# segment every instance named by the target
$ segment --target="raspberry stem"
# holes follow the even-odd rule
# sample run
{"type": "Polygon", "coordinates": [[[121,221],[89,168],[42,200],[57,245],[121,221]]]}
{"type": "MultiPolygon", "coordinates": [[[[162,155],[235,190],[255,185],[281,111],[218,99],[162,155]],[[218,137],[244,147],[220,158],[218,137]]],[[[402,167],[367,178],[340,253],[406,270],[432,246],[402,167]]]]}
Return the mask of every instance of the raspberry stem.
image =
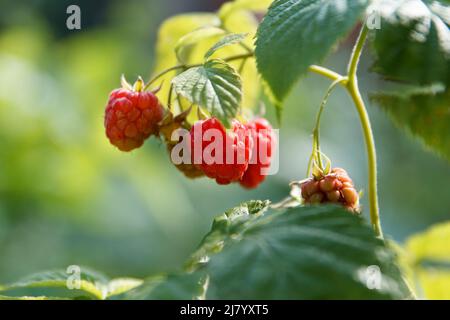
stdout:
{"type": "MultiPolygon", "coordinates": [[[[324,67],[315,65],[311,65],[309,68],[309,71],[323,76],[330,79],[334,81],[339,79],[341,78],[345,78],[345,77],[335,72],[324,67]]],[[[346,81],[342,81],[344,82],[341,82],[342,85],[346,85],[346,81]]]]}
{"type": "MultiPolygon", "coordinates": [[[[377,185],[377,166],[375,142],[368,113],[361,95],[358,84],[357,71],[360,58],[369,31],[365,23],[361,30],[351,56],[348,66],[348,73],[346,77],[324,67],[313,65],[309,67],[310,71],[328,78],[336,82],[341,79],[338,83],[344,86],[347,90],[353,101],[358,112],[364,136],[368,156],[369,190],[369,197],[370,215],[371,223],[375,232],[378,237],[382,238],[383,236],[380,220],[377,185]]],[[[320,148],[315,140],[312,148],[320,148]]],[[[309,176],[309,168],[314,158],[312,155],[308,169],[309,176]]]]}
{"type": "MultiPolygon", "coordinates": [[[[204,64],[198,63],[200,64],[179,64],[164,70],[159,73],[152,78],[146,85],[144,89],[145,90],[146,90],[154,83],[159,79],[168,73],[172,72],[173,71],[191,69],[189,68],[199,67],[203,65],[204,64]]],[[[222,59],[226,62],[230,62],[238,60],[248,59],[249,58],[254,57],[254,52],[248,52],[248,53],[232,56],[222,59]]]]}
{"type": "MultiPolygon", "coordinates": [[[[194,67],[198,67],[203,64],[191,64],[193,65],[180,64],[169,68],[162,71],[158,74],[153,77],[145,86],[144,90],[147,90],[152,84],[165,75],[170,72],[179,70],[184,69],[188,69],[194,67]]],[[[335,72],[324,67],[315,65],[311,65],[309,68],[310,72],[316,73],[332,80],[336,80],[343,77],[343,76],[335,72]]],[[[250,51],[247,53],[233,56],[223,59],[224,61],[229,62],[240,60],[246,60],[250,58],[254,57],[254,51],[250,51]]],[[[345,85],[345,81],[341,84],[345,85]]]]}
{"type": "Polygon", "coordinates": [[[355,105],[359,115],[367,150],[369,178],[369,198],[371,222],[375,232],[381,239],[383,236],[379,214],[377,183],[377,166],[375,142],[368,113],[361,95],[359,88],[357,74],[358,65],[363,48],[369,31],[365,23],[361,30],[357,41],[351,56],[348,68],[348,81],[346,84],[347,89],[355,105]]]}
{"type": "MultiPolygon", "coordinates": [[[[347,77],[340,77],[334,81],[329,87],[326,92],[322,100],[316,119],[315,126],[313,130],[313,148],[312,155],[311,159],[317,159],[318,165],[320,170],[324,170],[322,162],[322,157],[320,149],[320,124],[322,115],[327,102],[332,92],[336,86],[342,83],[347,81],[347,77]]],[[[310,167],[312,162],[310,159],[310,164],[308,167],[308,175],[309,177],[310,167]]]]}

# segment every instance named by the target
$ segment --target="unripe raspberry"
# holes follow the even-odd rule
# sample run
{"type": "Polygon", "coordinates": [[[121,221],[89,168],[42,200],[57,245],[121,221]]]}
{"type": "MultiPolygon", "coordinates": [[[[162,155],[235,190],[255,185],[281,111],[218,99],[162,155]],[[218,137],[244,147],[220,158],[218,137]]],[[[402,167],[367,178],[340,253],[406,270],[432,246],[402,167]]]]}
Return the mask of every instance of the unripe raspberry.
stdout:
{"type": "Polygon", "coordinates": [[[345,170],[340,168],[333,168],[330,174],[320,177],[311,178],[301,184],[302,196],[306,204],[333,203],[341,204],[349,210],[353,212],[359,212],[359,197],[358,193],[354,187],[352,181],[345,170]]]}
{"type": "Polygon", "coordinates": [[[306,199],[307,198],[308,198],[319,191],[319,182],[314,180],[315,179],[311,179],[303,184],[302,185],[302,197],[306,199]]]}
{"type": "MultiPolygon", "coordinates": [[[[172,141],[172,134],[177,130],[183,128],[183,123],[185,119],[187,114],[182,114],[178,115],[174,118],[171,112],[168,112],[161,125],[159,129],[160,134],[163,138],[166,144],[169,155],[171,156],[173,148],[180,142],[181,138],[177,141],[172,141]]],[[[180,164],[174,164],[174,166],[188,178],[192,179],[204,176],[204,173],[198,167],[191,163],[182,163],[180,164]]],[[[182,154],[179,156],[183,156],[182,154]]]]}
{"type": "Polygon", "coordinates": [[[123,88],[117,89],[111,92],[106,108],[104,123],[106,130],[106,134],[110,142],[122,151],[130,151],[141,146],[150,135],[156,135],[158,132],[158,123],[163,119],[164,110],[153,92],[142,91],[143,82],[140,78],[133,87],[136,89],[123,88]]]}
{"type": "Polygon", "coordinates": [[[236,120],[233,121],[231,132],[227,133],[225,128],[221,122],[215,118],[197,121],[191,129],[191,155],[193,163],[200,169],[210,178],[215,179],[218,184],[225,185],[230,183],[239,181],[242,177],[247,169],[250,158],[253,141],[249,131],[246,127],[236,120]],[[212,157],[208,158],[208,154],[204,151],[210,151],[212,157]],[[218,150],[213,146],[218,146],[218,150]],[[216,142],[216,138],[220,140],[216,142]],[[216,154],[217,150],[220,154],[216,154]]]}
{"type": "Polygon", "coordinates": [[[266,175],[263,170],[269,170],[272,156],[272,142],[275,141],[273,130],[269,122],[263,118],[258,118],[248,123],[247,128],[251,129],[254,145],[253,143],[252,157],[249,165],[240,182],[243,187],[250,189],[255,188],[266,179],[266,175]]]}

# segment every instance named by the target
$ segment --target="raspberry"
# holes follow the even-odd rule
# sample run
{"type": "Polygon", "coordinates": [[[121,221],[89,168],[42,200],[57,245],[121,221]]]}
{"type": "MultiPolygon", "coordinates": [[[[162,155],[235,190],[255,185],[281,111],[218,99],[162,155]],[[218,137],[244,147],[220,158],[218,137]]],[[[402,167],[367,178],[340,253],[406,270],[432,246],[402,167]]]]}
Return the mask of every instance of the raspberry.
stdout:
{"type": "Polygon", "coordinates": [[[263,172],[264,169],[268,169],[270,166],[270,162],[272,155],[272,142],[274,137],[271,125],[266,119],[258,118],[248,123],[247,127],[251,130],[254,143],[251,160],[247,170],[242,178],[240,182],[241,186],[250,189],[255,188],[265,180],[266,176],[263,172]]]}
{"type": "Polygon", "coordinates": [[[359,196],[354,186],[352,181],[345,170],[340,168],[333,168],[330,174],[317,178],[311,178],[305,181],[301,185],[301,192],[305,203],[309,204],[332,203],[342,204],[344,207],[353,212],[359,212],[359,196]]]}
{"type": "Polygon", "coordinates": [[[232,121],[232,130],[228,134],[222,123],[217,118],[211,118],[206,120],[201,120],[195,123],[191,130],[191,155],[193,163],[200,169],[210,178],[215,179],[218,184],[224,185],[239,181],[247,170],[252,148],[253,142],[250,132],[247,127],[236,120],[232,121]],[[211,141],[208,140],[208,134],[212,134],[211,141]],[[206,157],[209,153],[212,156],[210,160],[206,157]],[[220,154],[216,154],[216,150],[220,150],[220,154]],[[212,129],[217,131],[208,131],[212,129]],[[209,152],[205,154],[205,150],[209,152]],[[215,132],[218,136],[214,135],[215,132]],[[222,141],[216,141],[218,139],[222,141]]]}
{"type": "Polygon", "coordinates": [[[124,88],[117,89],[111,92],[106,108],[104,122],[106,130],[106,134],[110,142],[122,151],[130,151],[141,146],[150,135],[156,135],[158,132],[158,123],[163,119],[164,110],[154,93],[141,91],[143,82],[141,79],[135,83],[142,82],[134,86],[135,90],[124,88]]]}
{"type": "MultiPolygon", "coordinates": [[[[182,114],[178,115],[174,118],[172,113],[168,111],[168,113],[159,129],[160,134],[162,135],[166,144],[169,155],[171,155],[173,148],[181,141],[181,136],[179,141],[173,141],[172,136],[173,132],[183,127],[183,123],[187,115],[188,114],[182,114]]],[[[197,167],[193,164],[189,163],[182,163],[180,164],[174,164],[176,168],[184,174],[188,178],[192,179],[204,176],[204,173],[197,167]]]]}

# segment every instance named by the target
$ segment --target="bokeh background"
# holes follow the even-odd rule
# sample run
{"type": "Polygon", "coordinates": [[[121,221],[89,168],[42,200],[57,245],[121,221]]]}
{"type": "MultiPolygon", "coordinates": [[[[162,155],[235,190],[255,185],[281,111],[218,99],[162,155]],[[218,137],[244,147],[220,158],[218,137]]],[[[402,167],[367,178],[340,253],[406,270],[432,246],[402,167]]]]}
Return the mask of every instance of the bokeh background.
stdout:
{"type": "MultiPolygon", "coordinates": [[[[27,274],[45,269],[64,268],[73,264],[90,266],[112,276],[129,276],[144,277],[156,272],[176,270],[197,245],[210,226],[213,217],[244,200],[253,199],[280,200],[288,194],[290,181],[304,179],[311,140],[310,134],[317,108],[329,82],[311,74],[296,87],[285,106],[280,145],[280,171],[256,191],[244,191],[238,186],[219,187],[211,180],[188,181],[170,164],[164,146],[153,138],[143,148],[129,154],[121,153],[110,145],[104,136],[103,111],[109,92],[119,85],[119,77],[123,73],[130,79],[150,74],[154,61],[154,46],[158,26],[167,17],[185,11],[211,11],[217,9],[223,1],[201,0],[96,1],[36,0],[22,1],[0,0],[0,283],[7,283],[27,274]],[[66,7],[71,4],[79,4],[82,12],[82,30],[71,31],[66,28],[66,7]]],[[[386,234],[401,242],[409,235],[448,218],[450,211],[450,166],[443,160],[423,149],[422,144],[395,127],[376,106],[370,105],[369,110],[373,123],[378,150],[380,201],[383,228],[386,234]]],[[[357,114],[345,92],[337,90],[330,99],[322,126],[322,146],[335,165],[347,168],[359,188],[366,189],[367,180],[365,151],[357,114]]],[[[368,73],[372,59],[366,50],[361,69],[361,85],[364,92],[379,90],[382,85],[376,77],[368,73]]],[[[345,71],[351,41],[343,41],[340,47],[324,64],[341,72],[345,71]]],[[[274,122],[274,111],[268,106],[268,117],[274,122]]],[[[367,208],[367,198],[362,202],[367,208]]]]}

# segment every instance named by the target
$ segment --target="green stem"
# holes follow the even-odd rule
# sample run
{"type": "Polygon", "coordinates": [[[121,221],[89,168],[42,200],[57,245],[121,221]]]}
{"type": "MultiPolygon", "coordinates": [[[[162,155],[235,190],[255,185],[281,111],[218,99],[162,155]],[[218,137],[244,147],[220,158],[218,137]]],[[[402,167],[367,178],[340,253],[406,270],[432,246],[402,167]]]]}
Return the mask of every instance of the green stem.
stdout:
{"type": "MultiPolygon", "coordinates": [[[[168,73],[179,70],[185,70],[190,68],[199,67],[203,65],[204,64],[201,63],[197,64],[182,64],[171,67],[162,71],[153,77],[146,85],[144,89],[145,90],[146,90],[154,83],[159,79],[168,73]]],[[[247,59],[254,56],[254,52],[248,52],[250,53],[241,54],[233,56],[226,58],[222,59],[226,62],[230,62],[238,60],[247,59]]]]}
{"type": "Polygon", "coordinates": [[[348,65],[348,74],[349,78],[351,77],[356,78],[356,75],[359,62],[362,51],[369,31],[365,23],[363,26],[358,37],[356,45],[354,46],[350,61],[348,65]]]}
{"type": "Polygon", "coordinates": [[[313,154],[318,160],[319,169],[323,170],[322,158],[320,150],[320,124],[322,115],[329,98],[332,92],[336,86],[342,83],[347,83],[347,77],[340,77],[335,80],[329,87],[326,92],[322,100],[316,119],[315,126],[313,130],[313,154]]]}
{"type": "Polygon", "coordinates": [[[348,81],[346,86],[358,112],[363,131],[367,152],[368,160],[369,186],[369,194],[370,214],[371,222],[377,236],[382,238],[383,236],[380,220],[378,200],[377,183],[377,168],[376,151],[374,139],[370,121],[365,105],[360,93],[357,76],[357,70],[360,57],[369,31],[365,24],[362,28],[350,60],[348,68],[348,81]]]}
{"type": "MultiPolygon", "coordinates": [[[[346,78],[345,77],[335,72],[324,67],[315,65],[311,65],[309,68],[309,71],[323,76],[328,78],[331,80],[335,81],[342,78],[346,78]]],[[[342,82],[340,82],[341,84],[346,85],[346,81],[342,82]]]]}

